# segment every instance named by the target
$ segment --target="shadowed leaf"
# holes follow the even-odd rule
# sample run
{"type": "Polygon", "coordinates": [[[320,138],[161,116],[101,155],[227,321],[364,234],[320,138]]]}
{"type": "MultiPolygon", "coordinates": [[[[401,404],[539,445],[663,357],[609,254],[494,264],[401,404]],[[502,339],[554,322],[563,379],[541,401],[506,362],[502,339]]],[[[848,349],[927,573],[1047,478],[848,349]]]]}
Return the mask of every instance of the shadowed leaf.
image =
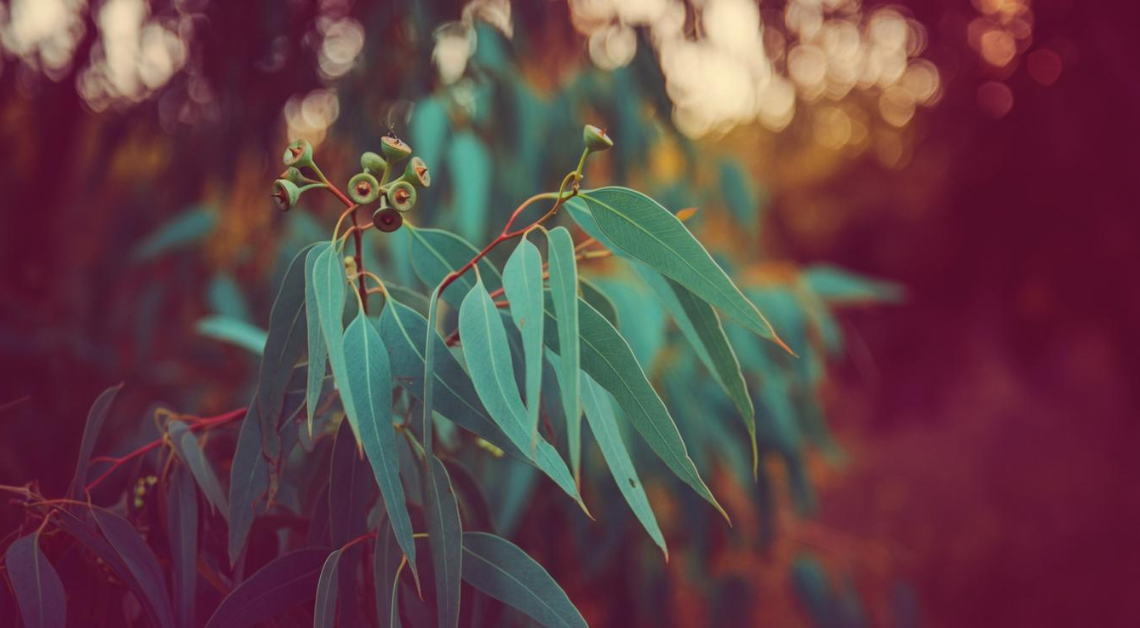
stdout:
{"type": "Polygon", "coordinates": [[[64,628],[66,624],[66,595],[61,581],[57,573],[38,546],[39,533],[35,533],[15,540],[8,548],[5,554],[5,564],[24,624],[28,628],[64,628]]]}
{"type": "Polygon", "coordinates": [[[246,579],[225,597],[207,623],[205,628],[242,628],[266,621],[297,605],[307,602],[314,597],[322,567],[328,555],[328,549],[306,548],[284,554],[276,558],[246,579]]]}

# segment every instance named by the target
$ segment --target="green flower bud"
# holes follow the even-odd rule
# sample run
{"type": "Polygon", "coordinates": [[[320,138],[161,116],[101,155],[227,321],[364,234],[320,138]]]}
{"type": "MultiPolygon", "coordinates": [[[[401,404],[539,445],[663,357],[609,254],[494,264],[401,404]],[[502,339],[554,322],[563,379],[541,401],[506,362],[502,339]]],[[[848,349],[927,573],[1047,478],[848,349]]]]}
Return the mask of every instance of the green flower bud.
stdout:
{"type": "Polygon", "coordinates": [[[374,226],[381,232],[390,233],[395,231],[401,227],[403,222],[403,218],[401,213],[389,207],[382,207],[375,211],[372,217],[374,226]]]}
{"type": "Polygon", "coordinates": [[[284,154],[283,160],[285,165],[300,168],[313,166],[313,150],[311,145],[307,140],[299,139],[289,144],[284,154]]]}
{"type": "Polygon", "coordinates": [[[374,201],[379,197],[380,191],[379,183],[373,175],[365,172],[362,172],[352,177],[349,183],[348,193],[354,202],[361,204],[366,204],[374,201]]]}
{"type": "Polygon", "coordinates": [[[405,181],[415,186],[426,188],[430,187],[431,178],[430,172],[423,160],[419,157],[413,157],[407,164],[404,174],[399,181],[405,181]]]}
{"type": "Polygon", "coordinates": [[[417,199],[417,193],[415,188],[408,182],[401,180],[392,184],[388,191],[388,198],[396,211],[402,212],[406,212],[413,208],[417,199]]]}
{"type": "Polygon", "coordinates": [[[274,182],[274,192],[272,196],[277,207],[283,211],[287,211],[291,208],[298,202],[301,192],[297,185],[286,179],[279,179],[274,182]]]}
{"type": "Polygon", "coordinates": [[[612,148],[614,144],[612,139],[607,135],[605,130],[592,125],[585,125],[583,132],[583,139],[586,147],[589,152],[600,152],[612,148]]]}
{"type": "Polygon", "coordinates": [[[289,167],[280,177],[290,182],[297,186],[303,186],[310,182],[307,178],[303,176],[299,169],[295,167],[289,167]]]}
{"type": "Polygon", "coordinates": [[[375,176],[380,176],[387,167],[387,162],[382,156],[374,152],[369,151],[362,154],[360,160],[361,166],[364,171],[375,176]]]}
{"type": "Polygon", "coordinates": [[[392,136],[386,136],[382,138],[381,145],[382,151],[389,161],[393,162],[405,159],[411,155],[412,149],[404,141],[392,136]]]}

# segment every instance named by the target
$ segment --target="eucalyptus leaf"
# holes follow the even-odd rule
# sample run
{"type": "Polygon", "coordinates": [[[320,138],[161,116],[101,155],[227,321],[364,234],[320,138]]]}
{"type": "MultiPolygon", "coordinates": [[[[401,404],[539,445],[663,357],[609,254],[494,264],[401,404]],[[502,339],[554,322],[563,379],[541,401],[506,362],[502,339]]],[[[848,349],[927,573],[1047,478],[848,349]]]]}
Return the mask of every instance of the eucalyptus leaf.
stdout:
{"type": "MultiPolygon", "coordinates": [[[[449,273],[460,268],[477,255],[479,251],[465,239],[444,230],[427,228],[411,228],[412,242],[412,265],[417,276],[430,287],[438,286],[449,273]]],[[[473,273],[468,272],[458,278],[440,296],[453,307],[459,307],[463,298],[474,285],[473,273]]],[[[478,263],[479,271],[489,289],[494,290],[501,286],[501,279],[498,270],[485,258],[478,263]]]]}
{"type": "Polygon", "coordinates": [[[466,532],[463,536],[463,547],[465,558],[463,564],[463,578],[478,590],[524,613],[542,625],[553,628],[569,628],[586,627],[587,623],[562,589],[546,570],[518,547],[506,539],[483,532],[466,532]]]}
{"type": "Polygon", "coordinates": [[[579,277],[580,298],[589,304],[603,316],[610,324],[616,328],[620,328],[620,321],[617,308],[609,296],[604,293],[596,284],[584,277],[579,277]]]}
{"type": "Polygon", "coordinates": [[[328,555],[328,549],[307,548],[297,550],[278,556],[241,583],[226,596],[206,624],[206,628],[244,628],[268,620],[297,605],[303,604],[313,599],[323,565],[328,555]]]}
{"type": "Polygon", "coordinates": [[[166,526],[171,555],[175,612],[178,626],[182,628],[196,627],[195,618],[197,586],[198,542],[198,506],[197,489],[191,475],[184,466],[174,466],[169,477],[169,489],[166,494],[166,526]]]}
{"type": "Polygon", "coordinates": [[[268,335],[267,331],[246,321],[221,315],[213,315],[200,319],[195,326],[195,330],[200,335],[239,347],[259,356],[263,354],[268,335]]]}
{"type": "Polygon", "coordinates": [[[151,608],[158,621],[161,628],[173,628],[174,622],[171,604],[165,585],[165,576],[153,552],[132,525],[122,517],[101,508],[93,507],[91,511],[98,528],[137,583],[144,596],[139,602],[151,608]]]}
{"type": "Polygon", "coordinates": [[[66,624],[66,595],[61,579],[38,545],[39,532],[18,539],[9,546],[5,554],[5,565],[20,611],[20,615],[26,628],[64,628],[66,624]]]}
{"type": "Polygon", "coordinates": [[[314,619],[313,628],[332,628],[336,627],[339,568],[339,563],[343,550],[337,549],[329,554],[322,567],[318,580],[315,597],[314,619]]]}
{"type": "Polygon", "coordinates": [[[358,455],[357,443],[346,421],[342,421],[334,441],[330,468],[328,496],[331,540],[333,545],[339,547],[364,533],[367,526],[367,513],[378,492],[369,463],[358,455]]]}
{"type": "Polygon", "coordinates": [[[211,505],[211,508],[221,512],[224,517],[228,518],[229,508],[225,495],[217,478],[198,442],[197,438],[182,421],[171,421],[169,425],[169,431],[175,450],[190,470],[194,479],[211,505]]]}
{"type": "Polygon", "coordinates": [[[537,438],[542,377],[543,345],[543,266],[540,251],[524,234],[504,267],[503,282],[505,295],[508,299],[511,316],[521,335],[525,362],[525,401],[532,440],[537,438]]]}
{"type": "Polygon", "coordinates": [[[392,531],[389,520],[384,519],[377,531],[375,550],[373,555],[374,591],[377,615],[381,626],[390,626],[394,628],[399,626],[397,600],[395,592],[398,588],[398,576],[404,555],[392,531]]]}
{"type": "Polygon", "coordinates": [[[392,421],[392,380],[388,355],[380,335],[362,311],[344,333],[343,348],[347,377],[341,388],[342,399],[349,397],[345,404],[347,415],[358,427],[360,442],[370,462],[389,517],[398,540],[418,581],[418,575],[415,566],[415,549],[412,526],[407,511],[403,487],[400,481],[396,437],[392,421]],[[346,394],[350,388],[353,394],[346,394]]]}
{"type": "Polygon", "coordinates": [[[199,242],[212,232],[218,221],[218,213],[215,208],[207,206],[197,206],[182,212],[143,239],[132,252],[132,261],[137,263],[151,260],[168,251],[188,247],[199,242]]]}
{"type": "Polygon", "coordinates": [[[490,204],[493,160],[486,146],[475,134],[468,130],[458,131],[452,138],[447,152],[447,171],[450,175],[451,186],[453,191],[457,231],[467,240],[478,240],[483,237],[490,204]]]}
{"type": "Polygon", "coordinates": [[[622,438],[612,407],[610,395],[585,373],[580,373],[583,406],[588,423],[619,490],[646,531],[668,559],[668,551],[663,536],[644,490],[622,438]]]}
{"type": "Polygon", "coordinates": [[[749,330],[784,346],[768,322],[751,301],[745,297],[703,247],[673,214],[645,195],[627,188],[607,187],[581,193],[598,228],[608,242],[627,254],[646,263],[662,274],[676,281],[724,312],[749,330]]]}
{"type": "Polygon", "coordinates": [[[446,468],[434,455],[428,454],[431,467],[424,489],[425,516],[427,523],[436,588],[437,605],[440,628],[456,628],[459,622],[462,554],[462,531],[457,500],[446,468]]]}
{"type": "Polygon", "coordinates": [[[110,407],[123,384],[119,384],[105,390],[96,400],[90,409],[86,421],[75,471],[67,495],[74,497],[82,494],[86,487],[88,469],[91,455],[100,432],[108,414],[110,407]]]}
{"type": "Polygon", "coordinates": [[[230,479],[228,530],[228,554],[231,565],[236,566],[239,556],[248,536],[254,519],[264,508],[257,503],[269,490],[269,473],[268,464],[262,452],[261,421],[257,418],[255,409],[251,406],[251,410],[242,422],[232,463],[230,479]]]}
{"type": "Polygon", "coordinates": [[[305,258],[305,303],[308,356],[306,398],[307,426],[308,434],[312,435],[314,418],[318,406],[323,386],[328,358],[328,351],[324,340],[319,311],[319,299],[313,278],[317,262],[326,249],[320,247],[313,247],[307,251],[305,258]]]}
{"type": "Polygon", "coordinates": [[[343,319],[346,296],[346,286],[347,278],[340,254],[334,243],[317,247],[314,251],[323,249],[314,263],[312,276],[308,278],[313,282],[321,328],[334,378],[351,427],[355,435],[360,439],[360,428],[356,414],[349,409],[353,408],[352,388],[349,384],[350,375],[346,361],[344,349],[343,319]]]}
{"type": "Polygon", "coordinates": [[[560,390],[567,432],[568,447],[572,468],[576,481],[580,481],[581,422],[581,403],[579,393],[579,379],[575,375],[580,371],[579,328],[577,303],[578,283],[576,259],[572,237],[564,227],[558,227],[547,232],[549,248],[549,283],[560,347],[565,348],[559,357],[560,365],[559,373],[566,373],[566,377],[560,378],[560,390]]]}

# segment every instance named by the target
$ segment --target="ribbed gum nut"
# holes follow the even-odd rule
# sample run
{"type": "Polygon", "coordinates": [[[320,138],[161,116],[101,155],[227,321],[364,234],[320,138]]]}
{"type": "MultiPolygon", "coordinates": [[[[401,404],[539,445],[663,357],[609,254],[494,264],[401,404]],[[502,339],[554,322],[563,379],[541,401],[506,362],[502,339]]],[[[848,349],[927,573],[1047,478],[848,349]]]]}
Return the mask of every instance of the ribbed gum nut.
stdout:
{"type": "Polygon", "coordinates": [[[431,178],[430,177],[430,172],[425,163],[420,157],[413,157],[407,164],[404,175],[399,180],[408,182],[415,186],[426,188],[430,187],[431,178]]]}
{"type": "Polygon", "coordinates": [[[406,212],[413,208],[417,199],[417,193],[414,187],[406,181],[401,180],[396,182],[389,188],[387,196],[393,208],[399,212],[406,212]]]}
{"type": "Polygon", "coordinates": [[[586,148],[591,152],[600,152],[612,148],[614,144],[612,139],[607,135],[605,130],[592,125],[585,125],[583,132],[583,137],[586,148]]]}
{"type": "Polygon", "coordinates": [[[298,186],[301,186],[307,183],[304,177],[298,168],[294,167],[289,167],[285,172],[282,178],[298,186]]]}
{"type": "Polygon", "coordinates": [[[283,160],[285,165],[299,168],[306,167],[312,167],[313,163],[312,159],[313,151],[311,144],[307,140],[299,139],[289,144],[284,153],[283,160]]]}
{"type": "Polygon", "coordinates": [[[372,217],[373,224],[380,232],[390,233],[395,231],[401,227],[403,222],[403,218],[401,213],[391,208],[382,208],[375,211],[372,217]]]}
{"type": "Polygon", "coordinates": [[[360,160],[361,165],[363,170],[375,176],[379,176],[383,172],[387,165],[386,160],[380,155],[374,152],[369,151],[362,154],[360,160]]]}
{"type": "Polygon", "coordinates": [[[348,194],[353,201],[359,204],[364,204],[373,202],[379,197],[380,191],[379,183],[373,175],[368,173],[358,173],[350,179],[348,190],[348,194]]]}
{"type": "Polygon", "coordinates": [[[275,205],[282,211],[287,211],[297,203],[301,194],[300,190],[295,184],[288,180],[284,179],[279,179],[274,182],[274,192],[272,195],[275,205]]]}
{"type": "Polygon", "coordinates": [[[382,151],[389,161],[394,162],[405,159],[411,155],[412,151],[410,146],[398,138],[390,136],[384,136],[381,141],[381,145],[382,151]]]}

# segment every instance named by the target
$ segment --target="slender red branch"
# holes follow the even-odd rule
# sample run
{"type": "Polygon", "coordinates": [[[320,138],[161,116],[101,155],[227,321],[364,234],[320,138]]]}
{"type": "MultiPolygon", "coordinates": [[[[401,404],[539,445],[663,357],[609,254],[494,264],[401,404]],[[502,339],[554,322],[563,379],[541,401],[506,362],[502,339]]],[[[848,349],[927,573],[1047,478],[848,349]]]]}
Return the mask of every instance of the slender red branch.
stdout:
{"type": "MultiPolygon", "coordinates": [[[[120,457],[110,459],[113,464],[98,477],[85,487],[88,493],[96,487],[116,470],[128,462],[144,455],[162,445],[164,438],[158,438],[120,457]]],[[[243,418],[248,410],[243,407],[217,416],[204,418],[191,417],[186,420],[189,430],[194,431],[216,427],[243,418]]],[[[103,459],[109,458],[99,457],[103,459]]]]}

